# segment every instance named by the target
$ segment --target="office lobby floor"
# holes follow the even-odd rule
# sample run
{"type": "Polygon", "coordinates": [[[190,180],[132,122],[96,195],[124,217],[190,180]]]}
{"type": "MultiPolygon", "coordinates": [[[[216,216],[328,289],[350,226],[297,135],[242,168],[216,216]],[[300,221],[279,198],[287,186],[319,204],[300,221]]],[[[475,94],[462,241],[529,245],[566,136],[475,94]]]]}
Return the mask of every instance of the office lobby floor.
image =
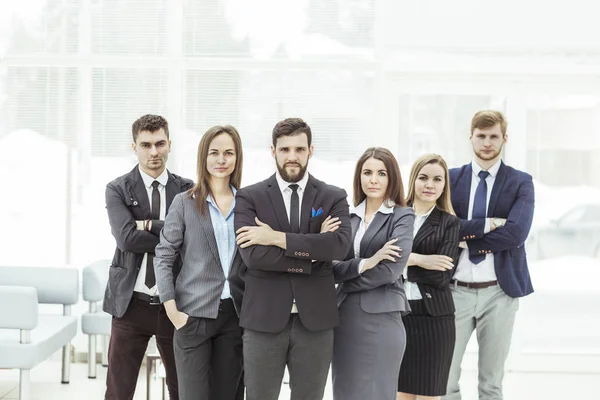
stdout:
{"type": "MultiPolygon", "coordinates": [[[[600,390],[600,374],[533,373],[529,372],[507,372],[505,380],[505,400],[556,400],[586,398],[598,398],[600,390]]],[[[32,370],[31,377],[32,382],[31,389],[31,400],[99,400],[103,399],[105,384],[106,368],[98,366],[98,377],[94,380],[87,378],[87,365],[80,363],[71,365],[71,383],[67,385],[60,384],[60,361],[47,361],[32,370]]],[[[0,400],[11,400],[18,399],[18,370],[0,370],[0,400]]],[[[476,400],[476,371],[468,370],[463,372],[462,384],[463,389],[463,400],[476,400]]],[[[146,394],[145,369],[141,370],[134,400],[146,400],[146,394]]],[[[152,383],[151,400],[162,400],[161,380],[154,380],[152,383]]],[[[289,387],[284,384],[281,391],[280,399],[289,399],[289,387]]],[[[325,400],[332,399],[330,383],[326,391],[325,400]]]]}

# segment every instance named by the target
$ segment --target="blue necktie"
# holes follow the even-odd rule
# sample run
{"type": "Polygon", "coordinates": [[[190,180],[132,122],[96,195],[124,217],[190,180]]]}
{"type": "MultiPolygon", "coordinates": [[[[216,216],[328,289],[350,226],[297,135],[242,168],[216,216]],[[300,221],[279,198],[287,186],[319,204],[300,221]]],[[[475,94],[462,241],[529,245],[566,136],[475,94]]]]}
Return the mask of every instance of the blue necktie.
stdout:
{"type": "MultiPolygon", "coordinates": [[[[479,218],[487,218],[487,186],[486,179],[489,175],[489,171],[481,170],[478,175],[480,180],[476,189],[474,199],[472,214],[472,219],[479,218]]],[[[485,259],[485,254],[481,255],[477,254],[478,255],[469,255],[469,260],[475,264],[479,263],[485,259]]]]}

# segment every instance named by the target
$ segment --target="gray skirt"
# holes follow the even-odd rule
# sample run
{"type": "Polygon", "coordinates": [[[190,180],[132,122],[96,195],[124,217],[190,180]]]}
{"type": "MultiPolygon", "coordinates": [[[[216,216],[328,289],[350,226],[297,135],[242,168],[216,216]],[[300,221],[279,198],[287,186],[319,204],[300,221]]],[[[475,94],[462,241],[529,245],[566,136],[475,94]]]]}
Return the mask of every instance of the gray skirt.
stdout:
{"type": "Polygon", "coordinates": [[[364,312],[360,306],[360,294],[349,294],[339,307],[340,325],[334,329],[334,342],[332,366],[333,392],[333,400],[396,400],[398,376],[406,343],[406,335],[400,312],[392,312],[372,314],[364,312]]]}

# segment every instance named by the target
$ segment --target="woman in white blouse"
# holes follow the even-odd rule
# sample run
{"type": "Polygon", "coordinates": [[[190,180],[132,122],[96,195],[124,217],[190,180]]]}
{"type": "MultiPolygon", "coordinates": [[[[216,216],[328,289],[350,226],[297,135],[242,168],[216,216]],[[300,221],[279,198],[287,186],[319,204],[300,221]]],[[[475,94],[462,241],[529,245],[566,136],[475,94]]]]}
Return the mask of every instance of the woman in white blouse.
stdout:
{"type": "MultiPolygon", "coordinates": [[[[337,298],[340,316],[340,325],[335,328],[332,369],[334,400],[394,400],[396,396],[397,378],[405,346],[405,333],[401,315],[409,311],[401,279],[401,274],[412,246],[414,214],[412,209],[404,206],[403,185],[397,161],[388,149],[381,148],[369,148],[358,160],[354,176],[354,209],[351,213],[351,222],[354,242],[345,260],[334,262],[334,273],[337,284],[337,298]]],[[[327,230],[335,221],[327,220],[322,229],[327,230]]]]}

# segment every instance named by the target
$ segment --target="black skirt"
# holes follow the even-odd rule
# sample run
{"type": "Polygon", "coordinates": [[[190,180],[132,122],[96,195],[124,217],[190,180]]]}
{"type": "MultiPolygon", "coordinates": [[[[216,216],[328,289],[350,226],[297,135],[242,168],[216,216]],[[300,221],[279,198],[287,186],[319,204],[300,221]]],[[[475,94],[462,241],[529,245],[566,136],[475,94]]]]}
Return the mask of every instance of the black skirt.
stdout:
{"type": "Polygon", "coordinates": [[[445,395],[454,348],[456,335],[454,314],[443,316],[432,316],[428,314],[422,300],[410,300],[411,313],[403,317],[406,333],[406,348],[398,380],[398,391],[413,394],[425,396],[440,396],[445,395]]]}

